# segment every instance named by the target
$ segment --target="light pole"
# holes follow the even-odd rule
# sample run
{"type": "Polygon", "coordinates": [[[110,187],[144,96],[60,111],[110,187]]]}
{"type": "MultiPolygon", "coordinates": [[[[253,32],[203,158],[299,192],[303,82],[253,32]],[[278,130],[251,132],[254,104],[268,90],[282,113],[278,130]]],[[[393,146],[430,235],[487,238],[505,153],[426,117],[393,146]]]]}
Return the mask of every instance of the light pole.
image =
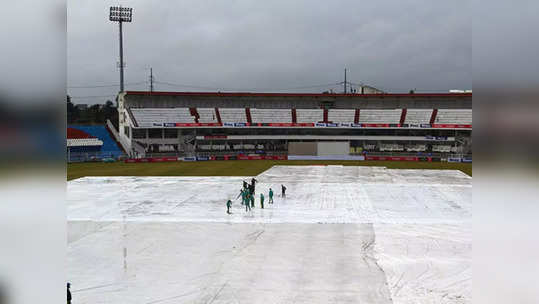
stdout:
{"type": "Polygon", "coordinates": [[[119,62],[120,70],[120,92],[124,92],[124,72],[123,49],[123,45],[122,22],[132,22],[132,8],[128,8],[119,6],[121,7],[110,7],[110,11],[109,20],[115,22],[119,22],[119,48],[120,64],[119,62]]]}

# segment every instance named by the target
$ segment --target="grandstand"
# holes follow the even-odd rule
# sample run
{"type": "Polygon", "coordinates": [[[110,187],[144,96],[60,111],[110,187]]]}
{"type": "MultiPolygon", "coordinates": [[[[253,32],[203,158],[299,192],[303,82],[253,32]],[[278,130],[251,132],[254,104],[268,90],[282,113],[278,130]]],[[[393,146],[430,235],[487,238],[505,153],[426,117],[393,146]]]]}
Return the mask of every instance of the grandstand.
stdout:
{"type": "Polygon", "coordinates": [[[292,123],[291,109],[261,109],[253,108],[255,109],[250,109],[250,113],[252,118],[252,121],[256,123],[292,123]]]}
{"type": "Polygon", "coordinates": [[[383,124],[399,124],[402,111],[401,109],[379,110],[366,109],[362,111],[361,109],[359,123],[383,124]]]}
{"type": "Polygon", "coordinates": [[[351,109],[331,109],[329,110],[328,111],[328,120],[333,123],[356,123],[355,119],[356,111],[357,110],[351,109]]]}
{"type": "Polygon", "coordinates": [[[457,152],[464,156],[471,153],[472,114],[472,93],[392,94],[330,94],[254,93],[188,92],[151,92],[129,91],[119,95],[119,122],[118,139],[129,156],[135,158],[165,156],[190,157],[237,157],[243,155],[273,155],[281,156],[290,154],[289,145],[298,142],[332,142],[349,146],[350,154],[375,155],[431,156],[437,158],[446,158],[457,152]]]}
{"type": "Polygon", "coordinates": [[[438,124],[465,124],[472,125],[472,112],[470,108],[470,110],[464,109],[439,109],[435,121],[438,124]]]}
{"type": "Polygon", "coordinates": [[[198,108],[196,113],[198,113],[198,122],[201,123],[219,123],[218,115],[216,113],[215,108],[198,108]]]}
{"type": "Polygon", "coordinates": [[[299,123],[310,123],[323,122],[324,120],[324,111],[321,109],[298,109],[297,111],[296,109],[297,121],[299,123]]]}
{"type": "Polygon", "coordinates": [[[221,108],[219,110],[221,117],[222,122],[235,123],[245,123],[247,122],[247,118],[246,113],[244,108],[221,108]]]}
{"type": "Polygon", "coordinates": [[[105,126],[68,126],[67,131],[67,158],[68,162],[76,162],[94,160],[100,160],[106,158],[117,158],[123,155],[124,153],[110,135],[109,132],[105,126]]]}
{"type": "Polygon", "coordinates": [[[163,124],[172,121],[180,123],[195,123],[195,119],[190,113],[188,108],[147,108],[143,109],[132,109],[133,115],[139,126],[144,127],[151,127],[155,123],[163,124]]]}
{"type": "Polygon", "coordinates": [[[405,123],[410,124],[429,124],[432,116],[433,114],[433,110],[431,109],[407,109],[405,123]]]}

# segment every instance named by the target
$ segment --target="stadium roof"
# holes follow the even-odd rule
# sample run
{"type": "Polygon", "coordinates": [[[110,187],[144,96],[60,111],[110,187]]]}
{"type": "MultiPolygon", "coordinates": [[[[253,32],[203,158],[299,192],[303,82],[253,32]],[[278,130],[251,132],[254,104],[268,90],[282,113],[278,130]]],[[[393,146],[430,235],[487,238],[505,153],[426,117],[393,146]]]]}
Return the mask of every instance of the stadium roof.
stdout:
{"type": "Polygon", "coordinates": [[[159,92],[139,91],[127,91],[126,95],[163,96],[211,96],[234,97],[471,97],[473,93],[385,93],[363,94],[324,93],[264,93],[242,92],[167,92],[163,91],[159,92]]]}

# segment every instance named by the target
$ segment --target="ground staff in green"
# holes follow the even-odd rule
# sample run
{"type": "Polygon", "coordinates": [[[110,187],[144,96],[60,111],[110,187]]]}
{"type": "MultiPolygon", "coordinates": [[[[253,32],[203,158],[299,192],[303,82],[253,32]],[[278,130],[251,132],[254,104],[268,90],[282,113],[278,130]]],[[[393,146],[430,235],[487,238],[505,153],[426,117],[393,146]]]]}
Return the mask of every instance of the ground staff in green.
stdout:
{"type": "Polygon", "coordinates": [[[247,205],[248,205],[248,197],[249,193],[248,193],[247,189],[244,189],[242,193],[242,204],[247,205]]]}
{"type": "Polygon", "coordinates": [[[246,192],[245,200],[246,212],[251,210],[251,208],[249,202],[250,195],[247,193],[246,192]]]}
{"type": "Polygon", "coordinates": [[[241,195],[242,199],[242,203],[241,203],[243,206],[245,199],[244,189],[242,189],[241,191],[240,189],[240,194],[237,196],[236,201],[241,195]]]}
{"type": "Polygon", "coordinates": [[[227,214],[230,214],[230,209],[232,202],[231,200],[228,200],[226,206],[227,204],[227,214]]]}

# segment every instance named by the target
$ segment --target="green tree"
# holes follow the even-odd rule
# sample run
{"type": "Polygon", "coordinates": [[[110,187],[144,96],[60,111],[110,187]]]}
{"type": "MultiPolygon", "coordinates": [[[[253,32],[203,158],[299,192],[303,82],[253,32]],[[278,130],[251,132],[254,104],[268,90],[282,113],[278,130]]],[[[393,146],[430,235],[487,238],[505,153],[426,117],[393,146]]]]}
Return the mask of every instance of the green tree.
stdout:
{"type": "Polygon", "coordinates": [[[67,122],[70,124],[105,124],[107,120],[111,120],[111,121],[117,128],[118,124],[118,114],[116,108],[111,100],[107,100],[104,104],[96,104],[82,110],[80,110],[72,103],[69,94],[67,97],[67,122]]]}
{"type": "Polygon", "coordinates": [[[67,122],[69,123],[73,123],[77,121],[80,117],[80,115],[79,111],[71,101],[71,98],[68,94],[67,97],[67,122]]]}

